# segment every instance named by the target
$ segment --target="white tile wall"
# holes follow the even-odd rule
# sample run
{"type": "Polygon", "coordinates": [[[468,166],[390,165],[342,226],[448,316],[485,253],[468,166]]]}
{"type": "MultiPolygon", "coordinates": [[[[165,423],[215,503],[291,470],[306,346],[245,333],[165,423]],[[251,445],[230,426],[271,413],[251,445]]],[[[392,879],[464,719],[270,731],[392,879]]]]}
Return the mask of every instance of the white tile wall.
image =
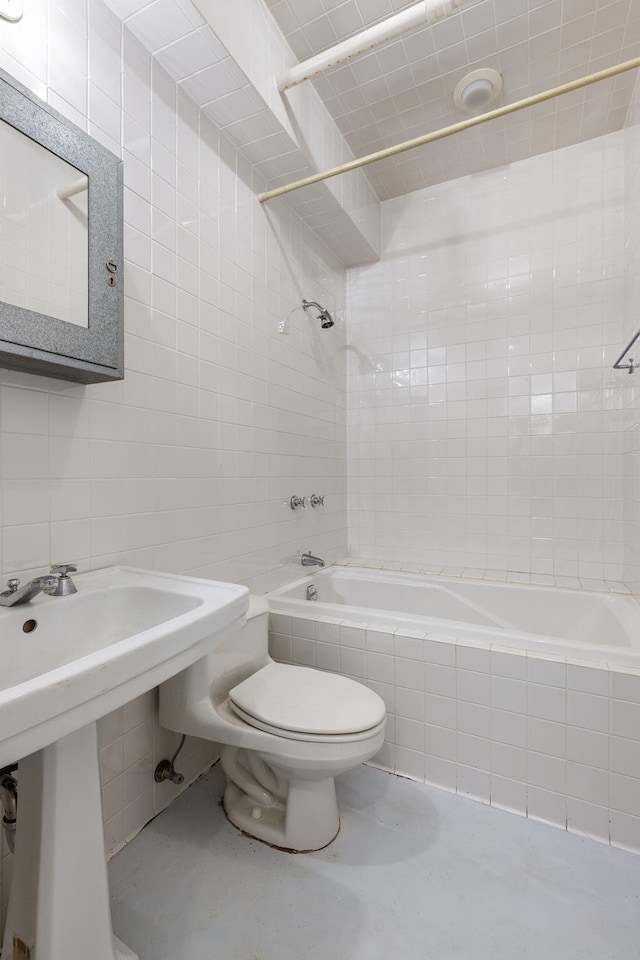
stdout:
{"type": "MultiPolygon", "coordinates": [[[[273,79],[296,60],[284,37],[260,0],[238,0],[232,7],[200,0],[193,4],[188,0],[106,0],[118,16],[126,17],[125,23],[206,115],[225,131],[227,137],[270,183],[281,183],[315,172],[318,166],[328,167],[354,158],[335,123],[311,86],[284,101],[273,79]]],[[[379,250],[379,202],[364,171],[355,171],[350,175],[295,194],[288,201],[305,221],[348,264],[374,260],[379,250]]]]}
{"type": "MultiPolygon", "coordinates": [[[[85,387],[6,371],[0,372],[0,551],[3,576],[32,574],[59,560],[76,560],[82,570],[118,562],[249,583],[256,591],[292,579],[300,569],[297,555],[305,548],[333,560],[346,553],[345,402],[344,325],[323,332],[300,311],[292,315],[288,338],[277,334],[278,321],[305,297],[321,301],[338,315],[346,300],[343,265],[304,226],[286,205],[265,212],[255,198],[263,185],[246,162],[100,0],[32,0],[19,24],[0,23],[0,64],[122,157],[125,165],[126,375],[124,382],[85,387]],[[293,514],[287,504],[290,494],[325,493],[325,508],[293,514]]],[[[178,741],[158,727],[153,694],[148,694],[99,724],[107,843],[113,852],[176,794],[173,786],[152,784],[152,768],[178,741]]],[[[215,756],[208,745],[189,740],[179,763],[188,781],[215,756]]],[[[6,910],[11,858],[1,856],[0,899],[6,910]]]]}
{"type": "Polygon", "coordinates": [[[388,713],[386,743],[372,763],[389,771],[616,846],[640,853],[640,673],[505,648],[441,641],[429,634],[383,628],[360,622],[293,617],[272,613],[270,629],[271,654],[278,659],[340,673],[366,684],[384,698],[388,713]]]}
{"type": "Polygon", "coordinates": [[[610,368],[623,337],[623,136],[622,132],[509,166],[383,203],[383,257],[379,263],[350,271],[349,449],[351,553],[355,556],[454,567],[504,570],[615,581],[622,579],[623,477],[622,380],[610,368]]]}

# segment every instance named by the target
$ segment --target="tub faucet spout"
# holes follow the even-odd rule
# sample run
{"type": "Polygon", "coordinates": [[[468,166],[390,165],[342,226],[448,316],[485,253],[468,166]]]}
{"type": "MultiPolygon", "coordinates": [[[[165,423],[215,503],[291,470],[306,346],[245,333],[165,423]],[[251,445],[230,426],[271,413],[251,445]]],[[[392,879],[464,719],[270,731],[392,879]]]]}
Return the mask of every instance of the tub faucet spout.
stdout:
{"type": "Polygon", "coordinates": [[[315,556],[308,551],[302,554],[301,558],[301,562],[302,566],[317,566],[324,567],[326,563],[322,559],[315,556]]]}

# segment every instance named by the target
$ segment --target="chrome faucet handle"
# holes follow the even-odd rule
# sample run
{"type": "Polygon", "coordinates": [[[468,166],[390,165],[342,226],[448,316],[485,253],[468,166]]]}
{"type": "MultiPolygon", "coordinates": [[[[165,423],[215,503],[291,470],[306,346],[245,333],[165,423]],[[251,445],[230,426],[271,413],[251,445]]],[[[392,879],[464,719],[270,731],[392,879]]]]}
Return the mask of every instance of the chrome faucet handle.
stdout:
{"type": "Polygon", "coordinates": [[[6,581],[6,585],[8,589],[11,593],[15,593],[20,586],[20,582],[21,582],[19,578],[12,578],[6,581]]]}
{"type": "Polygon", "coordinates": [[[310,498],[310,503],[312,507],[316,507],[324,504],[324,497],[313,493],[310,498]]]}
{"type": "Polygon", "coordinates": [[[290,499],[290,505],[291,509],[295,510],[301,507],[306,507],[306,497],[300,497],[294,494],[290,499]]]}
{"type": "Polygon", "coordinates": [[[77,588],[68,574],[77,572],[77,567],[75,564],[66,563],[51,566],[51,577],[54,582],[54,587],[49,594],[56,597],[67,596],[77,593],[77,588]]]}

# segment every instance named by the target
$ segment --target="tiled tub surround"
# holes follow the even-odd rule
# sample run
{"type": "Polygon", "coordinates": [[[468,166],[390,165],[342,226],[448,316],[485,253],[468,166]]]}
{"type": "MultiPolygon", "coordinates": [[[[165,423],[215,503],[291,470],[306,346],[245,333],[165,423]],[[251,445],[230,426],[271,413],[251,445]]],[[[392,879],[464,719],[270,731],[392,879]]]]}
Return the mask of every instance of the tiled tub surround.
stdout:
{"type": "Polygon", "coordinates": [[[444,566],[437,564],[426,564],[354,557],[348,557],[335,562],[334,566],[352,566],[376,570],[397,571],[455,578],[482,580],[489,582],[502,582],[543,586],[554,586],[572,589],[629,594],[634,592],[629,584],[621,581],[606,581],[593,578],[560,576],[495,569],[486,570],[456,566],[444,566]]]}
{"type": "MultiPolygon", "coordinates": [[[[444,630],[386,617],[371,609],[368,614],[345,607],[334,615],[318,615],[299,601],[296,615],[286,610],[287,599],[271,596],[271,654],[277,659],[341,673],[364,682],[384,698],[388,711],[388,740],[373,762],[384,769],[620,847],[640,852],[640,668],[632,665],[635,656],[628,648],[611,646],[608,653],[577,645],[565,655],[513,646],[507,630],[492,639],[456,639],[455,624],[444,630]]],[[[544,588],[538,602],[554,604],[555,587],[544,588]]]]}
{"type": "Polygon", "coordinates": [[[623,264],[624,132],[420,191],[382,204],[383,256],[379,263],[349,271],[350,356],[349,361],[349,522],[351,555],[421,563],[617,581],[623,580],[623,375],[610,369],[623,343],[623,264]]]}

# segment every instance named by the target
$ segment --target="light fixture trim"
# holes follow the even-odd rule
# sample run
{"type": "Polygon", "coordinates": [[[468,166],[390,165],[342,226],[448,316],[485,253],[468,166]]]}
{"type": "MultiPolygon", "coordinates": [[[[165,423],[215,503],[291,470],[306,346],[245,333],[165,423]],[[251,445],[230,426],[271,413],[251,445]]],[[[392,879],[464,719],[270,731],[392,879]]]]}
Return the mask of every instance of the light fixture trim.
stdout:
{"type": "Polygon", "coordinates": [[[490,68],[481,68],[471,72],[463,77],[454,88],[453,99],[455,106],[464,111],[469,112],[479,109],[483,109],[499,97],[503,88],[503,77],[497,70],[490,68]],[[488,97],[482,104],[474,106],[469,106],[465,101],[465,93],[471,85],[478,84],[479,81],[484,81],[491,84],[492,90],[488,97]]]}
{"type": "Polygon", "coordinates": [[[22,19],[24,12],[24,5],[23,0],[0,0],[0,18],[10,22],[17,22],[22,19]]]}

